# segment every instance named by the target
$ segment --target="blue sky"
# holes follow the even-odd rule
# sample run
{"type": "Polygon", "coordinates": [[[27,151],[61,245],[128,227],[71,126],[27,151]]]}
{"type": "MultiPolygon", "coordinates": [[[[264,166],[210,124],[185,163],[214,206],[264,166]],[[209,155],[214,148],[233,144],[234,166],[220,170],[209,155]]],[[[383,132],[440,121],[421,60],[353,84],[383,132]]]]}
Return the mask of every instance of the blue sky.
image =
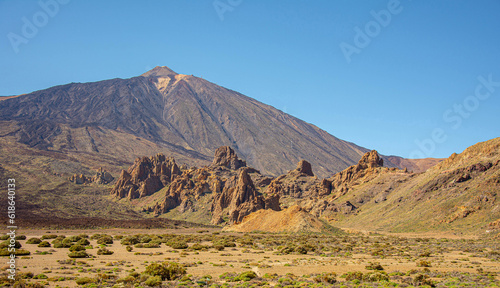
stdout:
{"type": "Polygon", "coordinates": [[[85,82],[137,76],[158,65],[168,66],[178,73],[193,74],[256,99],[316,125],[337,137],[386,154],[407,157],[446,157],[476,143],[500,136],[500,53],[500,1],[490,0],[479,1],[358,1],[236,0],[180,1],[148,0],[144,1],[46,0],[36,1],[0,0],[0,95],[16,95],[71,82],[85,82]],[[350,47],[349,53],[348,58],[341,47],[350,47]],[[31,24],[36,30],[29,30],[31,24]]]}

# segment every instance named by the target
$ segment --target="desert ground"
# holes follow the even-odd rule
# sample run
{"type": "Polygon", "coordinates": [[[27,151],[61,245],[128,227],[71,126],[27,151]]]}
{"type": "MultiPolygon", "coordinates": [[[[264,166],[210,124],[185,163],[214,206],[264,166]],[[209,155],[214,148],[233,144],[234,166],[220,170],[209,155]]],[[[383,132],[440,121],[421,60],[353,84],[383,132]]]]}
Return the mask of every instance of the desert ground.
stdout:
{"type": "MultiPolygon", "coordinates": [[[[335,233],[243,233],[225,232],[218,228],[184,228],[180,229],[110,229],[88,230],[30,230],[18,231],[18,242],[31,254],[17,257],[17,274],[15,283],[2,276],[3,287],[227,287],[415,287],[419,286],[438,287],[500,287],[500,241],[492,237],[488,238],[462,237],[455,235],[421,235],[409,234],[387,235],[354,231],[339,231],[335,233]],[[76,256],[84,258],[69,258],[70,250],[78,252],[83,246],[85,253],[76,256]]],[[[2,270],[5,276],[8,266],[4,266],[2,270]]]]}

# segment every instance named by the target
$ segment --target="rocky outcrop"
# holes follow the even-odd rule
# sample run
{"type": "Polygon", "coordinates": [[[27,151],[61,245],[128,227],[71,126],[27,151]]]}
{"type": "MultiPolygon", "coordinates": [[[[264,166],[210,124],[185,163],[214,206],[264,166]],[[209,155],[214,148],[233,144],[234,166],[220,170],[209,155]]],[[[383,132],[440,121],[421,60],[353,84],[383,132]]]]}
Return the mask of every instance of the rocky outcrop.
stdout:
{"type": "MultiPolygon", "coordinates": [[[[377,151],[373,150],[372,151],[365,153],[359,161],[357,165],[353,165],[342,171],[336,174],[328,180],[331,182],[332,192],[335,192],[337,197],[338,197],[347,193],[351,187],[352,184],[356,181],[367,176],[374,175],[378,172],[376,169],[383,166],[383,159],[379,155],[377,151]]],[[[385,168],[387,169],[398,170],[395,168],[385,168]]]]}
{"type": "Polygon", "coordinates": [[[312,173],[312,168],[310,163],[304,160],[301,160],[298,164],[296,169],[295,170],[300,173],[304,174],[308,176],[314,176],[313,171],[312,173]]]}
{"type": "Polygon", "coordinates": [[[91,177],[88,177],[82,174],[75,174],[71,176],[68,180],[76,184],[89,184],[94,183],[103,185],[111,183],[114,179],[114,178],[109,172],[105,171],[104,171],[101,166],[97,171],[95,175],[91,177]]]}
{"type": "Polygon", "coordinates": [[[111,192],[114,195],[119,198],[126,198],[133,199],[150,195],[159,190],[172,181],[176,176],[182,174],[174,159],[165,157],[162,153],[155,156],[138,158],[132,166],[127,170],[122,170],[121,174],[111,192]]]}
{"type": "Polygon", "coordinates": [[[242,167],[246,167],[246,163],[244,160],[240,160],[233,149],[228,146],[223,146],[219,148],[215,151],[215,155],[212,164],[212,166],[221,166],[234,170],[236,170],[242,167]]]}
{"type": "Polygon", "coordinates": [[[297,165],[296,169],[291,171],[272,180],[266,191],[268,194],[277,194],[283,196],[287,196],[298,199],[306,197],[315,197],[328,195],[331,191],[331,182],[325,179],[321,180],[321,181],[313,175],[311,164],[304,160],[301,160],[297,165]]]}
{"type": "Polygon", "coordinates": [[[370,168],[383,167],[383,159],[381,158],[376,150],[372,150],[372,151],[365,153],[359,161],[357,165],[358,167],[359,165],[359,169],[365,169],[370,168]]]}
{"type": "Polygon", "coordinates": [[[111,183],[114,179],[114,177],[108,172],[103,170],[102,166],[101,168],[98,169],[96,174],[92,179],[93,182],[99,184],[107,184],[111,183]]]}
{"type": "Polygon", "coordinates": [[[231,224],[240,222],[244,216],[261,209],[271,209],[276,211],[280,211],[279,202],[279,196],[276,194],[266,197],[260,196],[257,192],[250,176],[248,172],[249,168],[244,168],[239,173],[239,175],[235,176],[228,180],[222,193],[215,195],[211,210],[212,214],[212,224],[220,224],[224,222],[227,222],[231,224]],[[226,215],[228,219],[224,219],[226,215]]]}

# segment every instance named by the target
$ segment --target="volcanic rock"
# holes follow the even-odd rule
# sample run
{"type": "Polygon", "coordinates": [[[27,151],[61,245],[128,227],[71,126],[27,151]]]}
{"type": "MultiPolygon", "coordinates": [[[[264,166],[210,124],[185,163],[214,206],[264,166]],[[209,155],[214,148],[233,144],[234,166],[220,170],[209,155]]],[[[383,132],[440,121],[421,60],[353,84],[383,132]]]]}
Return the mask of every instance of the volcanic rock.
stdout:
{"type": "Polygon", "coordinates": [[[227,146],[223,146],[218,148],[215,152],[215,156],[213,162],[212,161],[212,166],[221,166],[234,170],[236,170],[242,167],[246,167],[246,162],[243,160],[238,159],[238,157],[235,152],[231,147],[227,146]]]}
{"type": "Polygon", "coordinates": [[[177,174],[178,176],[181,172],[174,159],[165,157],[162,153],[155,156],[138,158],[132,166],[127,171],[123,170],[118,180],[110,193],[121,199],[125,197],[133,199],[150,195],[159,190],[172,181],[177,174]]]}
{"type": "Polygon", "coordinates": [[[271,209],[276,211],[280,211],[279,202],[279,196],[275,194],[265,198],[262,196],[258,195],[250,175],[248,174],[249,168],[244,168],[240,171],[238,176],[234,176],[227,181],[222,193],[215,195],[211,210],[213,215],[212,220],[212,224],[220,224],[224,222],[224,215],[228,215],[228,222],[231,224],[240,222],[244,217],[252,212],[262,209],[271,209]]]}
{"type": "Polygon", "coordinates": [[[312,168],[310,163],[304,160],[301,160],[298,164],[296,170],[297,171],[300,173],[302,173],[308,176],[314,176],[313,171],[312,173],[312,168]]]}

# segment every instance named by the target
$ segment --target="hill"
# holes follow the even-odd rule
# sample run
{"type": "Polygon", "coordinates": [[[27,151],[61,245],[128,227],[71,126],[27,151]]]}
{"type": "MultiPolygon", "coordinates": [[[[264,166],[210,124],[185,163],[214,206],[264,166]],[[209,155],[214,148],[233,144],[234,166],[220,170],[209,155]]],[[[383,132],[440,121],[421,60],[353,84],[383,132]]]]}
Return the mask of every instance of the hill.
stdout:
{"type": "Polygon", "coordinates": [[[252,213],[244,217],[241,223],[237,223],[234,225],[224,228],[225,231],[246,232],[258,231],[271,232],[323,232],[328,230],[327,225],[322,222],[317,218],[306,212],[299,206],[293,206],[281,211],[267,210],[263,209],[252,213]]]}

